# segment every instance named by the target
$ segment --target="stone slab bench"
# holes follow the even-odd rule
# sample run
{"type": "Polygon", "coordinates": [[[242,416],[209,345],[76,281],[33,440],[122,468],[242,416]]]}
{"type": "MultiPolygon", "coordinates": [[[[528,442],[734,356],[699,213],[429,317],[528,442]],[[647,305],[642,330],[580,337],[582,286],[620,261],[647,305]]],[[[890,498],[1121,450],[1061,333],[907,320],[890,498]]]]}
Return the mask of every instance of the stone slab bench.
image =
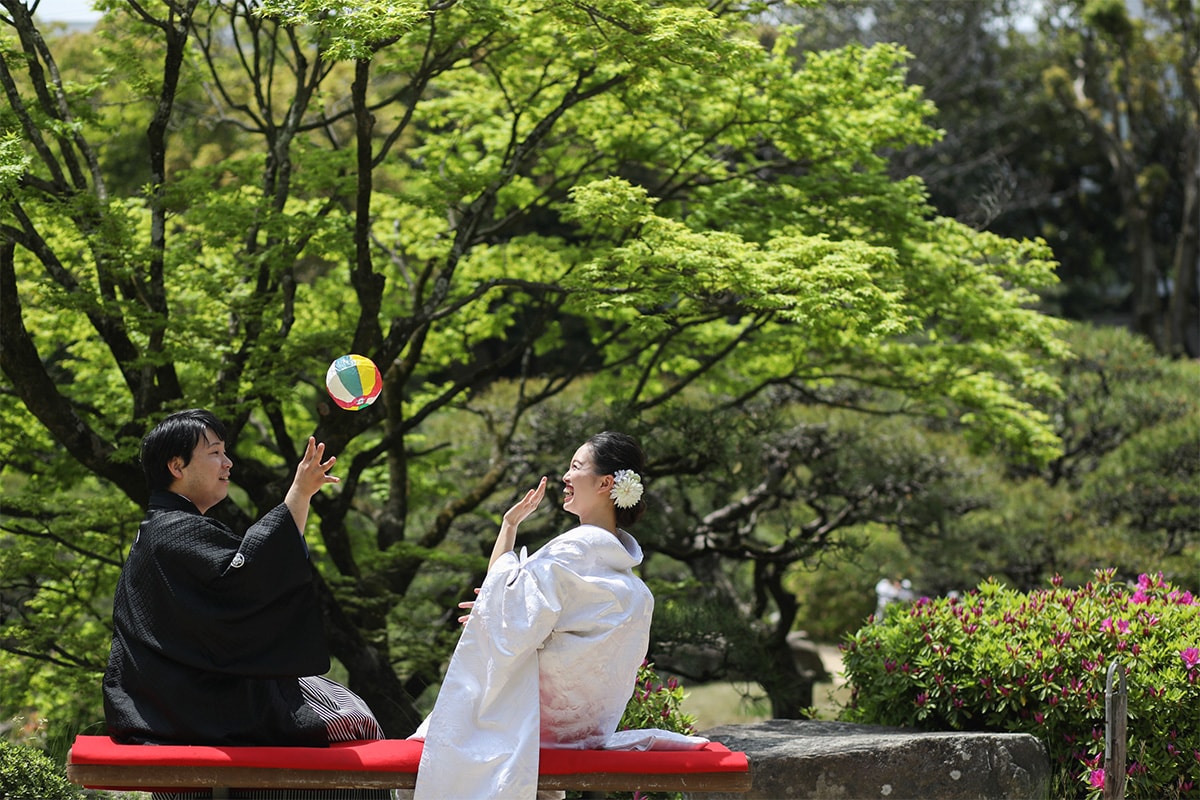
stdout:
{"type": "MultiPolygon", "coordinates": [[[[337,743],[327,748],[294,747],[143,745],[118,744],[108,737],[79,735],[68,754],[66,772],[68,779],[84,788],[149,792],[194,789],[413,789],[423,744],[418,741],[395,739],[337,743]]],[[[751,789],[751,775],[747,756],[712,741],[699,749],[630,751],[542,749],[540,756],[539,788],[544,790],[615,791],[668,791],[692,793],[741,793],[751,789]]]]}
{"type": "MultiPolygon", "coordinates": [[[[1032,800],[1050,797],[1050,762],[1043,742],[1029,734],[989,732],[936,732],[830,721],[776,720],[720,726],[700,733],[748,755],[753,775],[753,786],[747,793],[734,795],[740,800],[1015,800],[1032,800]]],[[[706,800],[724,800],[720,793],[707,796],[706,800]]]]}

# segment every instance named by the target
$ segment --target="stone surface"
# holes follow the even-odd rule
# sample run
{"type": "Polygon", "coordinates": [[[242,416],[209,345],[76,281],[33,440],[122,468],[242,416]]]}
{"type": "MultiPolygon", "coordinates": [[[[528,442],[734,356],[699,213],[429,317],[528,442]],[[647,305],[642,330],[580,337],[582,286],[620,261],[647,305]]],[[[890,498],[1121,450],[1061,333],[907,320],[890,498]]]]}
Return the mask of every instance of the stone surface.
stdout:
{"type": "Polygon", "coordinates": [[[809,800],[1044,800],[1048,795],[1050,772],[1046,749],[1036,737],[1025,734],[958,732],[928,732],[827,721],[771,720],[756,723],[723,725],[704,732],[705,736],[749,755],[754,785],[748,794],[696,794],[696,800],[809,800]]]}

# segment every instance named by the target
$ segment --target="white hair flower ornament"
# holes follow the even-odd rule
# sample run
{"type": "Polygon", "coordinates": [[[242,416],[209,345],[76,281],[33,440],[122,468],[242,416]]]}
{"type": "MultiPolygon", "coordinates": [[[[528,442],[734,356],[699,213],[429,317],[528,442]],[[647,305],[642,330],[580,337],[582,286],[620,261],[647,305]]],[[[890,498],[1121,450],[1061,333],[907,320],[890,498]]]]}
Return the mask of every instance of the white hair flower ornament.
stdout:
{"type": "Polygon", "coordinates": [[[614,484],[609,496],[614,500],[615,506],[619,508],[630,508],[636,506],[643,494],[643,487],[640,476],[635,471],[625,469],[614,472],[614,484]]]}

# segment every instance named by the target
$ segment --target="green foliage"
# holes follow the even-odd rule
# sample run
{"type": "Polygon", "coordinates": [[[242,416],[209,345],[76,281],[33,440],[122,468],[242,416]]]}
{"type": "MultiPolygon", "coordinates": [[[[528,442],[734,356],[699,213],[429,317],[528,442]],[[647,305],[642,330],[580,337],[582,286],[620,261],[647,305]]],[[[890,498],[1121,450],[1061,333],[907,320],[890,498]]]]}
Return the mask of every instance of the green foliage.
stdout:
{"type": "Polygon", "coordinates": [[[0,139],[0,198],[9,193],[30,165],[30,159],[25,155],[21,146],[21,140],[13,134],[5,134],[0,139]]]}
{"type": "Polygon", "coordinates": [[[1065,481],[1077,487],[1084,476],[1115,449],[1143,431],[1165,423],[1196,416],[1200,409],[1200,364],[1158,356],[1149,342],[1122,328],[1074,324],[1064,334],[1074,357],[1057,364],[1059,390],[1054,395],[1040,395],[1035,389],[1027,397],[1050,418],[1063,445],[1063,454],[1046,465],[1038,474],[1050,485],[1065,481]]]}
{"type": "Polygon", "coordinates": [[[1194,414],[1157,426],[1121,446],[1089,477],[1081,498],[1105,526],[1119,527],[1128,532],[1136,547],[1164,556],[1177,556],[1200,543],[1200,415],[1194,414]]]}
{"type": "Polygon", "coordinates": [[[3,513],[0,517],[0,586],[5,600],[0,618],[0,639],[16,652],[0,652],[0,669],[4,685],[0,697],[0,714],[5,718],[34,712],[59,735],[88,726],[101,720],[99,676],[106,662],[111,632],[111,596],[123,552],[134,533],[142,512],[126,497],[104,489],[101,483],[86,474],[62,449],[51,446],[38,427],[14,424],[11,398],[0,398],[0,415],[6,434],[0,446],[0,491],[4,492],[3,513]],[[45,659],[29,660],[23,656],[31,652],[45,653],[45,659]]]}
{"type": "Polygon", "coordinates": [[[5,739],[0,739],[0,797],[4,800],[74,800],[83,796],[82,790],[68,781],[63,773],[62,768],[38,749],[13,743],[5,739]]]}
{"type": "MultiPolygon", "coordinates": [[[[1122,329],[1072,325],[1065,334],[1074,356],[1059,366],[1058,389],[1049,395],[1031,391],[1027,399],[1049,418],[1063,446],[1062,454],[1037,468],[1001,448],[994,458],[956,457],[964,490],[979,501],[969,513],[946,517],[936,531],[904,531],[905,546],[920,563],[919,587],[930,593],[966,589],[987,577],[1000,576],[1017,588],[1034,589],[1058,573],[1071,583],[1084,582],[1098,568],[1116,566],[1120,578],[1131,579],[1149,567],[1194,590],[1200,590],[1200,519],[1196,514],[1196,487],[1200,485],[1200,363],[1175,361],[1156,355],[1147,341],[1122,329]]],[[[953,452],[953,440],[940,438],[923,445],[943,454],[953,452]]]]}
{"type": "Polygon", "coordinates": [[[1043,237],[1053,246],[1061,284],[1042,293],[1042,307],[1071,319],[1120,319],[1168,354],[1197,356],[1193,168],[1200,153],[1198,88],[1200,51],[1195,3],[1151,0],[1133,6],[1123,0],[1048,0],[1031,4],[990,0],[932,5],[866,0],[860,3],[822,3],[806,9],[783,9],[783,17],[796,22],[795,47],[816,50],[843,46],[848,42],[894,41],[911,53],[912,77],[937,107],[936,125],[947,133],[930,147],[908,148],[896,155],[897,171],[922,177],[938,213],[1012,238],[1043,237]]]}
{"type": "Polygon", "coordinates": [[[381,47],[411,32],[429,13],[427,4],[416,2],[398,2],[394,0],[367,0],[357,3],[353,13],[346,13],[345,5],[335,0],[309,0],[281,2],[277,0],[267,0],[255,9],[255,13],[267,19],[277,19],[284,24],[302,26],[313,24],[312,32],[326,57],[332,60],[355,59],[368,59],[381,47]]]}
{"type": "Polygon", "coordinates": [[[1097,571],[1094,580],[1078,588],[1065,588],[1057,578],[1052,588],[1023,593],[988,580],[962,598],[921,599],[910,610],[890,613],[883,622],[866,626],[847,638],[843,648],[844,668],[854,691],[843,717],[854,721],[937,730],[989,730],[1031,733],[1045,741],[1055,772],[1054,797],[1099,798],[1104,752],[1106,670],[1115,661],[1127,672],[1128,710],[1128,780],[1125,796],[1136,799],[1200,797],[1200,734],[1195,713],[1200,704],[1200,599],[1154,576],[1141,575],[1134,587],[1113,580],[1114,570],[1097,571]]]}

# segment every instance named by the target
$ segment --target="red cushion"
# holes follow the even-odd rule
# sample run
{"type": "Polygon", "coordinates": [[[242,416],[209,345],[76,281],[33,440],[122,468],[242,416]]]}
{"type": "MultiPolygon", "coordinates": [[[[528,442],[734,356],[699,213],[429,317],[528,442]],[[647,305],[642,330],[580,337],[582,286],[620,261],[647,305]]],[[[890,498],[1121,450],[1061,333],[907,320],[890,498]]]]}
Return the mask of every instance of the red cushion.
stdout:
{"type": "Polygon", "coordinates": [[[81,736],[76,738],[70,752],[70,763],[78,765],[175,766],[269,767],[291,769],[334,770],[356,770],[390,772],[416,772],[421,754],[421,743],[407,740],[379,740],[339,743],[326,748],[259,746],[216,746],[119,744],[107,736],[81,736]]]}
{"type": "MultiPolygon", "coordinates": [[[[422,742],[392,739],[336,743],[327,748],[254,746],[125,745],[117,743],[107,736],[81,736],[76,738],[69,755],[69,762],[76,765],[265,767],[310,770],[348,770],[408,773],[416,772],[422,749],[422,742]]],[[[711,741],[700,749],[681,751],[622,751],[542,749],[540,772],[547,775],[586,773],[616,773],[659,774],[749,771],[745,753],[730,751],[722,745],[711,741]]]]}

